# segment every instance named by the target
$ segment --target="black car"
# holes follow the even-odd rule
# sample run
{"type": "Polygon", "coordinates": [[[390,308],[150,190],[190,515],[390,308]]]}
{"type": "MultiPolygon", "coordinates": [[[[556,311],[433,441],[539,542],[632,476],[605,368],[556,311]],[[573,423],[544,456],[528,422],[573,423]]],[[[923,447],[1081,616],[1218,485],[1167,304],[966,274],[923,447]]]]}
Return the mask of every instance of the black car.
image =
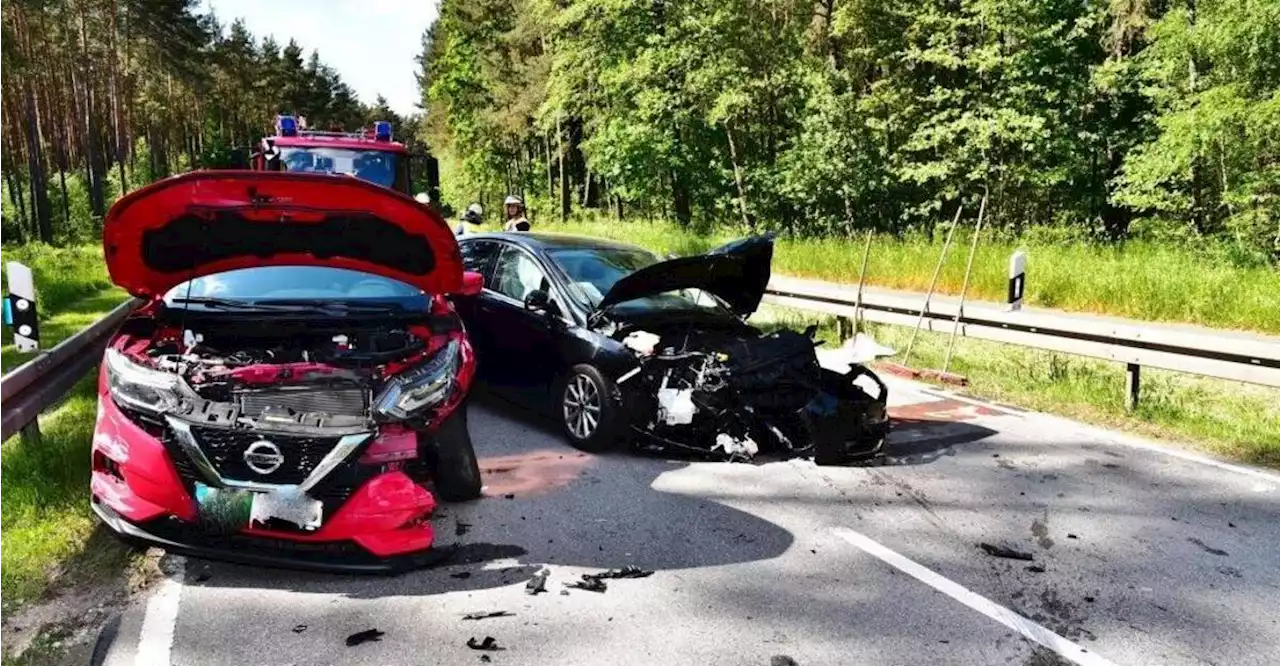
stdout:
{"type": "Polygon", "coordinates": [[[599,452],[625,441],[691,451],[729,459],[749,458],[762,449],[814,456],[826,465],[881,451],[888,430],[887,387],[866,368],[854,365],[847,375],[819,367],[812,332],[762,331],[745,322],[759,305],[770,277],[772,236],[746,238],[703,255],[665,260],[639,247],[592,238],[540,233],[494,233],[467,236],[459,240],[466,270],[483,274],[485,287],[479,295],[454,298],[478,357],[478,377],[484,386],[518,403],[554,415],[575,447],[599,452]],[[859,375],[869,375],[879,393],[875,397],[852,381],[859,375]]]}

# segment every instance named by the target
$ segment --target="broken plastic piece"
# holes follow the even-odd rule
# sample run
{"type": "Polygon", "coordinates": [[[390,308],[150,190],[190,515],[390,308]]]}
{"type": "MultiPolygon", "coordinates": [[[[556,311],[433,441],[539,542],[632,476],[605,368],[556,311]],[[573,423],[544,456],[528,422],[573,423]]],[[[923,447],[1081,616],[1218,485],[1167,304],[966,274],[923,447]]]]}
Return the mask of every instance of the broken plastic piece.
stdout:
{"type": "Polygon", "coordinates": [[[536,595],[540,593],[546,592],[546,583],[550,573],[548,569],[543,569],[534,575],[526,584],[526,593],[532,595],[536,595]]]}
{"type": "Polygon", "coordinates": [[[602,573],[594,574],[584,574],[582,578],[599,579],[643,578],[653,575],[654,571],[642,569],[633,565],[629,565],[621,569],[613,569],[602,573]]]}
{"type": "Polygon", "coordinates": [[[720,433],[716,439],[716,443],[711,450],[722,450],[730,459],[741,458],[750,459],[759,452],[759,446],[749,437],[740,440],[731,436],[726,433],[720,433]]]}
{"type": "Polygon", "coordinates": [[[465,614],[462,619],[465,620],[477,620],[501,617],[510,617],[515,615],[514,613],[503,610],[498,611],[490,611],[474,612],[465,614]]]}
{"type": "Polygon", "coordinates": [[[297,624],[292,629],[293,633],[302,633],[306,631],[309,625],[303,624],[297,624]]]}
{"type": "Polygon", "coordinates": [[[692,422],[697,409],[692,400],[693,390],[689,389],[677,389],[663,388],[658,390],[659,413],[662,420],[668,425],[686,425],[692,422]]]}
{"type": "Polygon", "coordinates": [[[984,543],[979,543],[979,547],[990,556],[1016,560],[1033,561],[1034,557],[1031,553],[1016,550],[1011,548],[984,543]]]}
{"type": "Polygon", "coordinates": [[[472,573],[467,571],[463,571],[450,574],[450,577],[457,579],[467,579],[471,577],[472,573]]]}
{"type": "Polygon", "coordinates": [[[359,645],[366,642],[379,641],[385,633],[375,628],[354,633],[348,636],[345,643],[349,647],[359,645]]]}
{"type": "Polygon", "coordinates": [[[499,646],[495,638],[491,636],[487,636],[480,642],[474,637],[469,638],[466,645],[471,649],[476,650],[495,651],[504,650],[505,648],[499,646]]]}
{"type": "Polygon", "coordinates": [[[638,330],[628,335],[623,341],[623,345],[634,351],[641,356],[647,356],[653,353],[654,349],[661,339],[660,336],[642,330],[638,330]]]}
{"type": "Polygon", "coordinates": [[[584,574],[581,581],[571,581],[565,584],[567,587],[600,593],[607,591],[607,584],[599,578],[591,577],[591,575],[584,574]]]}

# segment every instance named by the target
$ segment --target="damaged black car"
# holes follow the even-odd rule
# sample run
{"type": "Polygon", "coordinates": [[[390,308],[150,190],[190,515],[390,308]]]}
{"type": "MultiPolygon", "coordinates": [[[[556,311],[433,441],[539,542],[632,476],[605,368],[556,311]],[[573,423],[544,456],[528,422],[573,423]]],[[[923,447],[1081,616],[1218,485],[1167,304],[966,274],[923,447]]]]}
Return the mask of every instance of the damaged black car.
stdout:
{"type": "Polygon", "coordinates": [[[537,233],[473,235],[459,240],[466,270],[482,273],[485,287],[479,295],[454,297],[478,356],[477,376],[483,387],[520,405],[554,415],[574,447],[595,453],[624,445],[689,452],[717,459],[744,460],[763,452],[791,456],[813,456],[819,464],[834,464],[882,452],[889,427],[886,385],[861,363],[846,363],[847,371],[820,366],[813,331],[763,330],[746,322],[760,304],[769,281],[773,236],[748,237],[702,255],[664,259],[643,248],[593,238],[537,233]]]}

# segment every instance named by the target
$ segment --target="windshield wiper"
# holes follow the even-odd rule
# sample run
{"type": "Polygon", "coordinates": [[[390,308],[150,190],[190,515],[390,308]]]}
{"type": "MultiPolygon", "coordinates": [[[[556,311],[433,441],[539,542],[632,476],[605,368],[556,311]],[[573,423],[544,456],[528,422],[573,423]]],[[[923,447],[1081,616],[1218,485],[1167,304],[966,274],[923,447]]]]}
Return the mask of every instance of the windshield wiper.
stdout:
{"type": "Polygon", "coordinates": [[[205,297],[193,297],[191,298],[174,298],[170,301],[175,304],[198,305],[213,309],[222,309],[260,312],[264,311],[294,313],[316,312],[333,315],[366,314],[383,314],[403,312],[404,308],[398,304],[387,304],[371,305],[321,301],[306,299],[274,299],[263,301],[242,300],[205,297]]]}
{"type": "Polygon", "coordinates": [[[372,303],[355,303],[339,301],[320,301],[304,299],[271,299],[263,304],[324,311],[345,314],[380,314],[405,312],[405,308],[399,303],[382,302],[372,303]]]}
{"type": "Polygon", "coordinates": [[[169,303],[188,305],[199,305],[213,309],[260,310],[275,310],[298,311],[299,307],[295,305],[279,305],[271,303],[259,303],[251,301],[208,297],[196,297],[184,298],[183,297],[170,299],[169,303]]]}

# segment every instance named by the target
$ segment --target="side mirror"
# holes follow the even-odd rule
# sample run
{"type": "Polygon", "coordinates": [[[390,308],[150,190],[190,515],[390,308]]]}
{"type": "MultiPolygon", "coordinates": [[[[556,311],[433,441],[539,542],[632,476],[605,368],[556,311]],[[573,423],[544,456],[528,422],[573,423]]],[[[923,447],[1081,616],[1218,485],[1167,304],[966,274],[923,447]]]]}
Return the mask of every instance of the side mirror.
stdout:
{"type": "Polygon", "coordinates": [[[474,271],[464,271],[462,281],[462,285],[458,293],[463,296],[475,296],[480,294],[484,287],[484,279],[482,274],[474,271]]]}
{"type": "Polygon", "coordinates": [[[550,301],[548,292],[540,288],[529,293],[524,300],[524,305],[526,309],[534,311],[549,311],[550,301]]]}

